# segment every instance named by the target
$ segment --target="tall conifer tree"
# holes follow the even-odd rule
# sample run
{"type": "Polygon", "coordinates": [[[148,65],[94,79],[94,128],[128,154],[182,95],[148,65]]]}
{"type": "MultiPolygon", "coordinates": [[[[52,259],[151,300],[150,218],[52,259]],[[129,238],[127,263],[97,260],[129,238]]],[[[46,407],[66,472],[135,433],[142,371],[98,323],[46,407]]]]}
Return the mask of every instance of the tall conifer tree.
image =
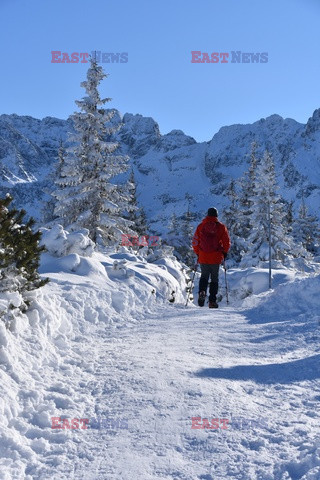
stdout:
{"type": "Polygon", "coordinates": [[[87,74],[87,80],[81,83],[86,92],[86,96],[75,102],[81,111],[76,113],[72,117],[76,133],[70,139],[73,145],[68,151],[64,167],[62,171],[64,185],[53,193],[56,199],[55,215],[58,221],[71,230],[82,228],[87,228],[93,241],[104,244],[111,243],[119,240],[122,232],[128,228],[129,221],[120,215],[125,203],[130,201],[130,195],[113,182],[114,178],[128,169],[128,156],[115,154],[119,145],[112,140],[112,136],[119,127],[109,124],[114,112],[103,108],[103,105],[111,100],[110,98],[101,99],[98,90],[99,83],[107,76],[97,63],[95,58],[91,58],[90,65],[87,74]]]}

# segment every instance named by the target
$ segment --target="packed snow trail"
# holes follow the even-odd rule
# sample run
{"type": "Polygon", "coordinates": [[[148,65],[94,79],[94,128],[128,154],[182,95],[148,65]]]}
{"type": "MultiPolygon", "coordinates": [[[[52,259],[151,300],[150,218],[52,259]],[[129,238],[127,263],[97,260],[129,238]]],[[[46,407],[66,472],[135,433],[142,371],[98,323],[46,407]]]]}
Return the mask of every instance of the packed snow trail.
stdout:
{"type": "MultiPolygon", "coordinates": [[[[69,386],[74,401],[86,401],[82,407],[87,417],[127,419],[128,429],[97,429],[53,432],[57,435],[57,452],[52,451],[51,456],[64,452],[59,465],[59,457],[49,476],[40,469],[34,478],[45,479],[139,480],[164,479],[188,480],[203,479],[268,480],[292,478],[299,479],[313,467],[320,473],[319,444],[316,440],[320,415],[318,409],[320,397],[319,370],[319,354],[306,356],[292,338],[281,337],[282,324],[249,324],[246,316],[229,307],[213,310],[191,307],[187,309],[175,306],[161,307],[157,313],[136,324],[95,326],[89,323],[77,348],[79,356],[84,360],[79,384],[79,371],[70,377],[70,360],[67,366],[61,365],[60,370],[67,369],[69,386]],[[192,429],[192,417],[230,419],[228,429],[209,430],[192,429]],[[304,461],[297,460],[306,448],[308,455],[304,461]],[[232,417],[238,417],[238,425],[231,426],[232,417]],[[64,445],[58,445],[63,437],[69,438],[64,445]]],[[[66,402],[66,416],[70,417],[70,405],[66,402]]],[[[64,414],[63,401],[58,414],[64,414]]],[[[307,479],[320,478],[317,473],[307,479]]]]}

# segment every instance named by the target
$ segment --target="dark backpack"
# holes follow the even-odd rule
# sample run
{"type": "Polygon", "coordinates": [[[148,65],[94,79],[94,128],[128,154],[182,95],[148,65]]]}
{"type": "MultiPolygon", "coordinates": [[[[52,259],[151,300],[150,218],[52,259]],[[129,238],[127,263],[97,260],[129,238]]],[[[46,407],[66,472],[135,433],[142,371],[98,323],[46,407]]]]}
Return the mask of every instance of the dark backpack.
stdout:
{"type": "Polygon", "coordinates": [[[201,229],[199,245],[200,249],[204,252],[209,253],[217,251],[222,251],[222,247],[220,243],[221,238],[222,234],[222,224],[219,222],[208,222],[204,224],[203,229],[201,229]]]}

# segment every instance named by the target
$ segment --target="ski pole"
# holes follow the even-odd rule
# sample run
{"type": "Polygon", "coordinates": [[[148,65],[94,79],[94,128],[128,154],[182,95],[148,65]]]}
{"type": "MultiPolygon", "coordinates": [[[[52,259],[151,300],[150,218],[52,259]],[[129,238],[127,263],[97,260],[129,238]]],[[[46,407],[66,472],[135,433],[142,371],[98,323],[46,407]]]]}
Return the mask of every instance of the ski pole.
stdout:
{"type": "Polygon", "coordinates": [[[190,291],[188,292],[186,304],[185,306],[189,305],[188,304],[190,293],[191,291],[192,293],[193,285],[194,281],[196,272],[197,271],[198,261],[197,261],[194,267],[194,272],[190,287],[190,291]]]}
{"type": "Polygon", "coordinates": [[[226,295],[226,299],[228,305],[229,303],[228,293],[227,276],[227,271],[225,259],[224,259],[223,263],[225,275],[225,283],[226,295]]]}

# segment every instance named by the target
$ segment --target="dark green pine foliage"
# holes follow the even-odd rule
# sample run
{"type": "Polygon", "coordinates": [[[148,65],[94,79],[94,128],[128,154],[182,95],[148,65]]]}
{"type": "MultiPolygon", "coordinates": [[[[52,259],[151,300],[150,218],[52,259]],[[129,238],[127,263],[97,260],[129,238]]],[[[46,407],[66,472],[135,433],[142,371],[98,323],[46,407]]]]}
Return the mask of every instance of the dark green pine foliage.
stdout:
{"type": "Polygon", "coordinates": [[[39,246],[39,242],[41,237],[41,232],[33,232],[34,221],[32,218],[25,222],[23,220],[26,212],[24,210],[8,209],[13,199],[8,193],[5,198],[0,200],[0,291],[4,292],[9,291],[17,291],[23,295],[24,293],[41,287],[47,283],[49,279],[42,279],[39,274],[38,270],[40,259],[40,254],[45,250],[45,246],[39,246]]]}

